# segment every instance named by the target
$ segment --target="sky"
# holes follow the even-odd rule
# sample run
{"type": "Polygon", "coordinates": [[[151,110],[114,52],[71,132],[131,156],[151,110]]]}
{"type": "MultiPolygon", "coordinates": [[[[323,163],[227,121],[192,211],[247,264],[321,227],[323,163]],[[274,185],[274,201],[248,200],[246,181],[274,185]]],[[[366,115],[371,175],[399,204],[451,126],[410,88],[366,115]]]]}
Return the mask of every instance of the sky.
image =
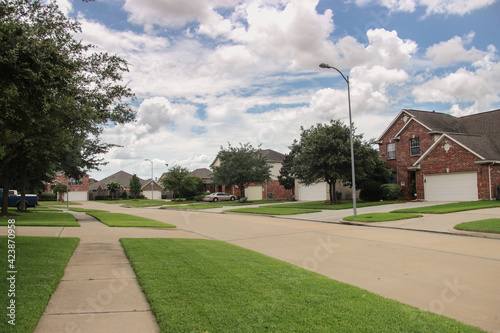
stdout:
{"type": "Polygon", "coordinates": [[[56,0],[63,13],[80,21],[82,30],[75,38],[94,45],[96,51],[119,55],[129,63],[129,72],[124,75],[124,81],[138,97],[131,104],[138,116],[134,123],[107,126],[102,137],[104,142],[122,145],[101,156],[108,164],[89,172],[90,177],[100,180],[120,170],[146,178],[151,178],[151,159],[155,179],[176,164],[191,170],[210,167],[220,149],[245,143],[286,154],[294,140],[300,138],[301,129],[338,119],[349,125],[347,83],[336,70],[319,68],[320,62],[338,68],[349,79],[353,122],[357,134],[363,134],[365,140],[377,139],[402,109],[428,110],[462,116],[500,108],[500,20],[500,0],[102,0],[87,2],[78,0],[56,0]]]}

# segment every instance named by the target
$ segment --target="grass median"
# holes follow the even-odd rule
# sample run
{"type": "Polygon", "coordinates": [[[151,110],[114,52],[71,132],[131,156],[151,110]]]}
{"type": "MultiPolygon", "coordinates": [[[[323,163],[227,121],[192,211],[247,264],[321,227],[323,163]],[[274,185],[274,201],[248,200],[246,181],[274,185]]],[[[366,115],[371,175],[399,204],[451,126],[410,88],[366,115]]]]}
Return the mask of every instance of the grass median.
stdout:
{"type": "Polygon", "coordinates": [[[122,244],[155,315],[162,332],[483,332],[479,329],[465,325],[449,318],[421,310],[374,294],[362,289],[338,282],[321,275],[240,247],[219,241],[178,239],[120,239],[122,244]]]}
{"type": "Polygon", "coordinates": [[[304,209],[292,208],[286,209],[275,207],[270,207],[265,206],[261,207],[256,207],[242,208],[226,210],[223,212],[228,212],[245,213],[252,214],[275,215],[291,215],[311,213],[317,212],[321,212],[321,210],[308,209],[304,209]]]}
{"type": "Polygon", "coordinates": [[[346,221],[362,222],[366,223],[383,222],[401,220],[422,217],[422,215],[405,213],[371,213],[367,214],[361,214],[356,216],[352,216],[344,217],[343,220],[346,221]]]}
{"type": "Polygon", "coordinates": [[[458,230],[478,232],[493,233],[500,234],[500,218],[495,218],[491,219],[488,219],[476,221],[469,222],[465,222],[457,225],[454,228],[458,230]]]}
{"type": "MultiPolygon", "coordinates": [[[[2,273],[3,277],[0,281],[2,316],[0,323],[0,332],[33,332],[51,297],[62,277],[66,266],[79,241],[77,238],[19,237],[14,238],[15,251],[14,271],[18,272],[15,276],[15,296],[8,298],[8,292],[12,287],[10,282],[2,273]],[[11,299],[15,299],[15,327],[6,322],[11,319],[6,316],[8,303],[11,299]]],[[[7,236],[0,236],[0,247],[6,252],[0,256],[0,265],[4,271],[10,270],[7,253],[7,236]]]]}
{"type": "Polygon", "coordinates": [[[392,211],[392,213],[402,213],[441,214],[451,213],[465,211],[481,209],[500,207],[500,201],[492,201],[483,200],[479,201],[463,202],[443,204],[431,206],[396,210],[392,211]]]}
{"type": "Polygon", "coordinates": [[[176,226],[158,221],[151,219],[146,218],[132,215],[119,213],[108,213],[92,212],[88,212],[87,214],[97,219],[101,222],[105,224],[110,227],[137,227],[160,228],[175,228],[176,226]]]}
{"type": "Polygon", "coordinates": [[[9,219],[16,219],[16,226],[42,226],[69,227],[80,227],[79,223],[78,223],[73,215],[69,213],[47,212],[22,212],[17,215],[19,216],[11,217],[0,217],[0,226],[6,226],[9,219]]]}
{"type": "MultiPolygon", "coordinates": [[[[270,207],[283,208],[292,208],[309,209],[330,210],[334,210],[349,209],[353,208],[353,201],[342,201],[337,204],[330,204],[330,202],[320,201],[312,201],[310,202],[298,202],[275,205],[268,206],[270,207]]],[[[373,202],[357,201],[356,205],[358,208],[365,207],[385,205],[392,204],[403,203],[399,201],[377,201],[373,202]]]]}

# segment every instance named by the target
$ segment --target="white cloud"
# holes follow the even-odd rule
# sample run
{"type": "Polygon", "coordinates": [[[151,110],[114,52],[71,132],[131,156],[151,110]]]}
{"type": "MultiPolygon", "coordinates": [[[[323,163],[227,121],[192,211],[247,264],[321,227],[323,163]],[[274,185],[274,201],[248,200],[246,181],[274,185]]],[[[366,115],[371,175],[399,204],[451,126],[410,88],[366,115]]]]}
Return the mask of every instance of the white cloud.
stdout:
{"type": "MultiPolygon", "coordinates": [[[[427,16],[437,14],[450,14],[463,16],[470,13],[475,10],[481,9],[493,4],[497,0],[473,0],[475,1],[467,0],[376,0],[380,5],[385,7],[392,11],[414,12],[418,6],[425,7],[427,16]]],[[[369,0],[355,0],[355,3],[359,6],[364,6],[373,2],[369,0]]]]}
{"type": "Polygon", "coordinates": [[[471,43],[475,33],[471,33],[463,38],[458,36],[456,36],[449,40],[433,45],[427,49],[426,56],[432,60],[435,63],[439,65],[444,65],[456,62],[473,62],[481,59],[485,56],[485,52],[480,51],[473,47],[468,50],[465,49],[464,45],[471,43]]]}
{"type": "Polygon", "coordinates": [[[371,62],[390,69],[393,68],[403,68],[409,65],[412,55],[416,53],[417,49],[417,43],[411,40],[403,40],[399,38],[396,31],[388,31],[384,29],[375,29],[366,31],[370,44],[366,49],[370,56],[371,62]]]}

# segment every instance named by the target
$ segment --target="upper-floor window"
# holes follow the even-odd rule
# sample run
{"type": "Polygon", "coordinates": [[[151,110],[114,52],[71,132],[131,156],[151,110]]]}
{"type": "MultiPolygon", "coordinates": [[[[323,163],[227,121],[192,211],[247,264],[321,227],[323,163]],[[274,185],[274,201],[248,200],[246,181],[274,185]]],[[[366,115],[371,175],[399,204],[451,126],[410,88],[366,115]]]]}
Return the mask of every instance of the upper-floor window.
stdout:
{"type": "Polygon", "coordinates": [[[411,156],[420,155],[420,145],[419,138],[413,138],[411,139],[410,140],[410,154],[411,156]]]}
{"type": "Polygon", "coordinates": [[[396,157],[396,144],[394,143],[389,143],[387,146],[387,158],[390,159],[395,159],[396,157]]]}

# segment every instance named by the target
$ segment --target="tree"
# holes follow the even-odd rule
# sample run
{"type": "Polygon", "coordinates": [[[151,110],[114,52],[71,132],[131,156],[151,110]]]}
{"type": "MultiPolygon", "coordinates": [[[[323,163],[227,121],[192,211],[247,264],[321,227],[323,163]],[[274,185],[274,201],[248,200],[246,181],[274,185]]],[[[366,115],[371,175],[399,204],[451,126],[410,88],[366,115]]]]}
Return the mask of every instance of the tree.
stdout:
{"type": "Polygon", "coordinates": [[[168,172],[161,177],[160,182],[163,188],[173,191],[173,192],[178,191],[180,200],[180,192],[183,188],[183,180],[187,177],[189,173],[189,169],[176,165],[171,167],[168,172]]]}
{"type": "Polygon", "coordinates": [[[278,178],[279,184],[283,186],[284,188],[288,190],[292,190],[293,197],[295,198],[295,178],[294,178],[292,169],[293,167],[293,163],[294,153],[292,152],[288,154],[286,154],[279,172],[278,178]]]}
{"type": "Polygon", "coordinates": [[[137,198],[137,196],[140,195],[142,186],[138,177],[135,174],[131,177],[129,186],[130,188],[130,194],[133,195],[136,200],[137,198]]]}
{"type": "MultiPolygon", "coordinates": [[[[335,187],[337,180],[347,183],[352,183],[350,136],[350,128],[338,120],[331,120],[330,125],[318,124],[308,129],[302,128],[300,143],[295,140],[290,148],[294,153],[292,173],[299,181],[307,185],[320,181],[324,181],[329,185],[330,203],[337,203],[335,192],[335,187]]],[[[376,150],[372,148],[370,142],[362,142],[362,135],[357,135],[353,132],[356,178],[358,183],[365,183],[369,178],[380,177],[378,173],[383,173],[385,168],[379,158],[376,150]]]]}
{"type": "Polygon", "coordinates": [[[120,190],[121,185],[119,182],[115,181],[111,181],[107,183],[106,184],[106,188],[107,190],[110,194],[111,198],[114,198],[116,193],[120,190]]]}
{"type": "MultiPolygon", "coordinates": [[[[36,151],[52,153],[51,162],[37,167],[40,174],[48,173],[56,165],[67,175],[76,178],[87,171],[103,164],[103,160],[97,157],[114,145],[102,143],[100,137],[107,123],[125,123],[135,119],[135,114],[127,103],[134,97],[129,88],[121,84],[122,74],[128,70],[126,60],[104,53],[91,53],[91,47],[72,37],[80,31],[80,24],[64,16],[53,2],[46,4],[39,1],[25,0],[8,0],[0,2],[0,75],[0,161],[0,184],[7,190],[19,180],[16,176],[33,167],[36,160],[27,156],[36,151]]],[[[2,215],[7,214],[7,199],[2,204],[2,215]]]]}
{"type": "Polygon", "coordinates": [[[58,193],[60,195],[62,193],[66,193],[68,188],[67,189],[67,185],[62,183],[57,183],[54,188],[53,191],[55,192],[56,196],[56,201],[58,197],[58,193]]]}
{"type": "Polygon", "coordinates": [[[181,192],[184,197],[191,197],[196,195],[200,193],[203,189],[203,181],[201,178],[191,175],[187,175],[183,180],[181,186],[182,187],[181,192]]]}
{"type": "Polygon", "coordinates": [[[251,183],[260,184],[270,180],[271,176],[271,165],[269,165],[266,157],[260,153],[259,149],[253,147],[250,143],[242,144],[240,142],[240,147],[234,147],[229,144],[227,150],[222,147],[218,154],[218,158],[221,163],[217,166],[213,166],[212,171],[212,179],[215,184],[229,186],[236,185],[240,188],[242,197],[245,197],[245,190],[251,183]]]}

